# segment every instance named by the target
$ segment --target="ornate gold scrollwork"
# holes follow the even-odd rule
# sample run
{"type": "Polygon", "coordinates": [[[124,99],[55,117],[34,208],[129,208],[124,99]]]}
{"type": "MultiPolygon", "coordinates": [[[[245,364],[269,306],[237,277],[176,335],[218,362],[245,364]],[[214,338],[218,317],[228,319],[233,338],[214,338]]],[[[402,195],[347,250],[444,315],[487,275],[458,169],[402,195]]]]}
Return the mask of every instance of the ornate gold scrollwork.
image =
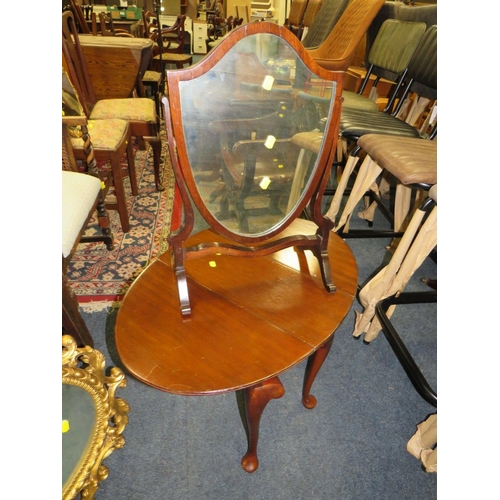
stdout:
{"type": "Polygon", "coordinates": [[[101,462],[115,450],[122,448],[126,442],[122,434],[128,422],[129,405],[124,399],[115,397],[117,387],[126,387],[125,376],[121,369],[115,367],[111,368],[109,376],[105,376],[105,359],[102,353],[87,346],[79,349],[74,339],[68,335],[62,335],[62,383],[77,386],[86,391],[92,398],[95,408],[95,420],[94,431],[89,441],[85,454],[81,459],[72,474],[63,486],[62,500],[69,500],[75,498],[80,491],[83,498],[92,499],[99,486],[99,482],[105,480],[110,470],[101,462]]]}

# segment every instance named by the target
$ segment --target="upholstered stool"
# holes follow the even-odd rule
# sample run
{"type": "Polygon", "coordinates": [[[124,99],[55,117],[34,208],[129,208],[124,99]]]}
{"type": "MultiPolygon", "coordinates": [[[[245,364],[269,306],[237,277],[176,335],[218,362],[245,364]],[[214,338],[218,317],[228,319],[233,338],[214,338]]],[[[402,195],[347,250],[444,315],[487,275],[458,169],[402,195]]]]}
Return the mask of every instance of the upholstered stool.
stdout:
{"type": "MultiPolygon", "coordinates": [[[[366,152],[366,156],[360,168],[339,221],[334,226],[335,232],[340,230],[344,233],[349,231],[348,224],[353,211],[366,192],[370,190],[376,199],[380,191],[386,191],[385,186],[379,186],[375,181],[384,170],[390,173],[397,179],[393,229],[396,233],[403,229],[403,223],[409,212],[412,187],[418,187],[425,191],[437,182],[437,141],[426,140],[419,138],[403,137],[374,134],[366,134],[358,139],[358,146],[366,152]]],[[[335,223],[343,193],[338,189],[326,215],[335,223]]],[[[360,214],[361,218],[372,221],[377,202],[373,202],[365,211],[360,214]]],[[[381,183],[388,183],[387,179],[383,176],[381,183]]],[[[417,202],[422,200],[422,194],[417,202]]]]}
{"type": "Polygon", "coordinates": [[[149,70],[144,73],[142,78],[142,82],[143,86],[149,87],[151,94],[154,98],[155,102],[156,112],[158,116],[162,116],[162,113],[160,103],[161,73],[156,71],[149,70]]]}
{"type": "MultiPolygon", "coordinates": [[[[123,177],[129,175],[132,193],[135,197],[138,193],[138,189],[134,158],[132,148],[129,122],[121,119],[104,119],[100,120],[88,120],[87,127],[91,138],[94,155],[96,160],[110,163],[117,203],[106,201],[106,208],[118,210],[123,232],[129,232],[130,226],[123,177]],[[121,165],[121,159],[126,153],[128,168],[123,169],[121,165]]],[[[85,142],[82,137],[72,137],[71,142],[76,159],[87,161],[88,154],[85,148],[85,142]]],[[[106,173],[101,170],[102,175],[106,178],[106,173]]],[[[129,100],[133,102],[134,98],[129,100]]]]}

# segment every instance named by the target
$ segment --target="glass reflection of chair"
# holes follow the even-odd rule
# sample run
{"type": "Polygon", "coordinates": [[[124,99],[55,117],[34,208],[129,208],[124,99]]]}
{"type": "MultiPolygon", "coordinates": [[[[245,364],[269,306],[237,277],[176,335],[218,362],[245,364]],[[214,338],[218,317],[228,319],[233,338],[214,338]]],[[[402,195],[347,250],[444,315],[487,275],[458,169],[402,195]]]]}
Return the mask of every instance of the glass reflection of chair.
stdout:
{"type": "Polygon", "coordinates": [[[284,27],[269,23],[254,23],[235,30],[214,50],[213,54],[193,67],[167,73],[169,96],[163,99],[168,140],[171,145],[170,152],[184,214],[182,226],[170,236],[183,314],[191,314],[183,261],[211,251],[240,256],[265,255],[290,246],[311,250],[319,260],[324,284],[329,291],[335,291],[326,251],[331,222],[321,215],[321,195],[335,151],[340,113],[340,100],[344,71],[327,72],[315,63],[294,35],[284,27]],[[297,189],[297,181],[292,192],[300,151],[292,139],[296,134],[312,131],[318,127],[318,122],[304,119],[302,108],[306,101],[299,94],[304,89],[294,85],[296,71],[329,81],[332,90],[326,100],[326,110],[323,122],[324,132],[317,151],[297,189]],[[227,244],[205,243],[202,248],[184,249],[181,245],[194,228],[194,213],[191,200],[210,227],[231,241],[227,244]],[[279,238],[279,234],[301,214],[307,205],[318,228],[316,234],[279,238]],[[213,202],[220,196],[222,200],[219,204],[213,202]]]}

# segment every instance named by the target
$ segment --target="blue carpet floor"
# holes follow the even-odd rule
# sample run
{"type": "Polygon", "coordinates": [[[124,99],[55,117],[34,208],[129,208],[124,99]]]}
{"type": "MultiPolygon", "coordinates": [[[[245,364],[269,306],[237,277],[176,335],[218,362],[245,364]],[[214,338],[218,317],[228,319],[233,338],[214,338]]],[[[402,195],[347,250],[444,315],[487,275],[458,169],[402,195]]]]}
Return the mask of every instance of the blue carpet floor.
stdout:
{"type": "MultiPolygon", "coordinates": [[[[260,468],[253,474],[244,473],[239,461],[246,450],[246,437],[240,414],[241,394],[233,393],[209,397],[182,397],[161,392],[143,384],[128,374],[128,386],[117,393],[130,404],[130,421],[124,433],[127,444],[104,461],[111,471],[97,492],[96,500],[197,500],[307,500],[311,499],[364,500],[427,500],[437,498],[437,475],[423,472],[419,461],[406,451],[406,444],[416,429],[416,425],[436,410],[417,394],[382,333],[370,345],[352,337],[355,310],[362,311],[356,300],[352,310],[336,333],[332,349],[313,386],[312,393],[318,398],[318,406],[312,410],[303,408],[300,398],[305,362],[279,376],[287,392],[281,399],[271,401],[262,415],[259,445],[260,468]]],[[[431,385],[437,390],[436,361],[437,304],[398,306],[392,319],[431,385]]],[[[82,314],[95,340],[95,347],[106,355],[108,366],[122,366],[116,352],[113,334],[116,312],[103,312],[82,314]]],[[[359,283],[363,284],[386,259],[385,245],[389,241],[380,239],[347,239],[359,267],[359,283]]],[[[420,281],[420,276],[437,277],[437,266],[429,257],[408,284],[407,290],[429,290],[420,281]]]]}

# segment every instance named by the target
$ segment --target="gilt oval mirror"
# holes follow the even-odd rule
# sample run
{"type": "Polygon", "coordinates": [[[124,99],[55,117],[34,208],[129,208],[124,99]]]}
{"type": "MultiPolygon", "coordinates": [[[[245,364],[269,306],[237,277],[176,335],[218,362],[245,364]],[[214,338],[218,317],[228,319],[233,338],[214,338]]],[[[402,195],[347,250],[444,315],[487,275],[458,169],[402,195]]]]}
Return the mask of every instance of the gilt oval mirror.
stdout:
{"type": "MultiPolygon", "coordinates": [[[[277,232],[288,219],[293,219],[302,211],[321,174],[319,155],[326,137],[320,134],[328,125],[336,94],[336,82],[327,80],[309,69],[301,56],[288,40],[274,33],[255,33],[241,38],[219,57],[206,57],[202,73],[195,66],[189,79],[179,79],[178,85],[171,86],[172,74],[167,76],[170,92],[178,95],[182,124],[177,124],[173,115],[174,127],[182,127],[182,134],[175,134],[181,158],[184,149],[187,157],[182,166],[183,175],[196,206],[211,226],[241,238],[258,238],[277,232]],[[303,148],[300,137],[313,132],[316,143],[313,148],[303,148]]],[[[177,96],[171,95],[171,109],[177,96]]]]}

